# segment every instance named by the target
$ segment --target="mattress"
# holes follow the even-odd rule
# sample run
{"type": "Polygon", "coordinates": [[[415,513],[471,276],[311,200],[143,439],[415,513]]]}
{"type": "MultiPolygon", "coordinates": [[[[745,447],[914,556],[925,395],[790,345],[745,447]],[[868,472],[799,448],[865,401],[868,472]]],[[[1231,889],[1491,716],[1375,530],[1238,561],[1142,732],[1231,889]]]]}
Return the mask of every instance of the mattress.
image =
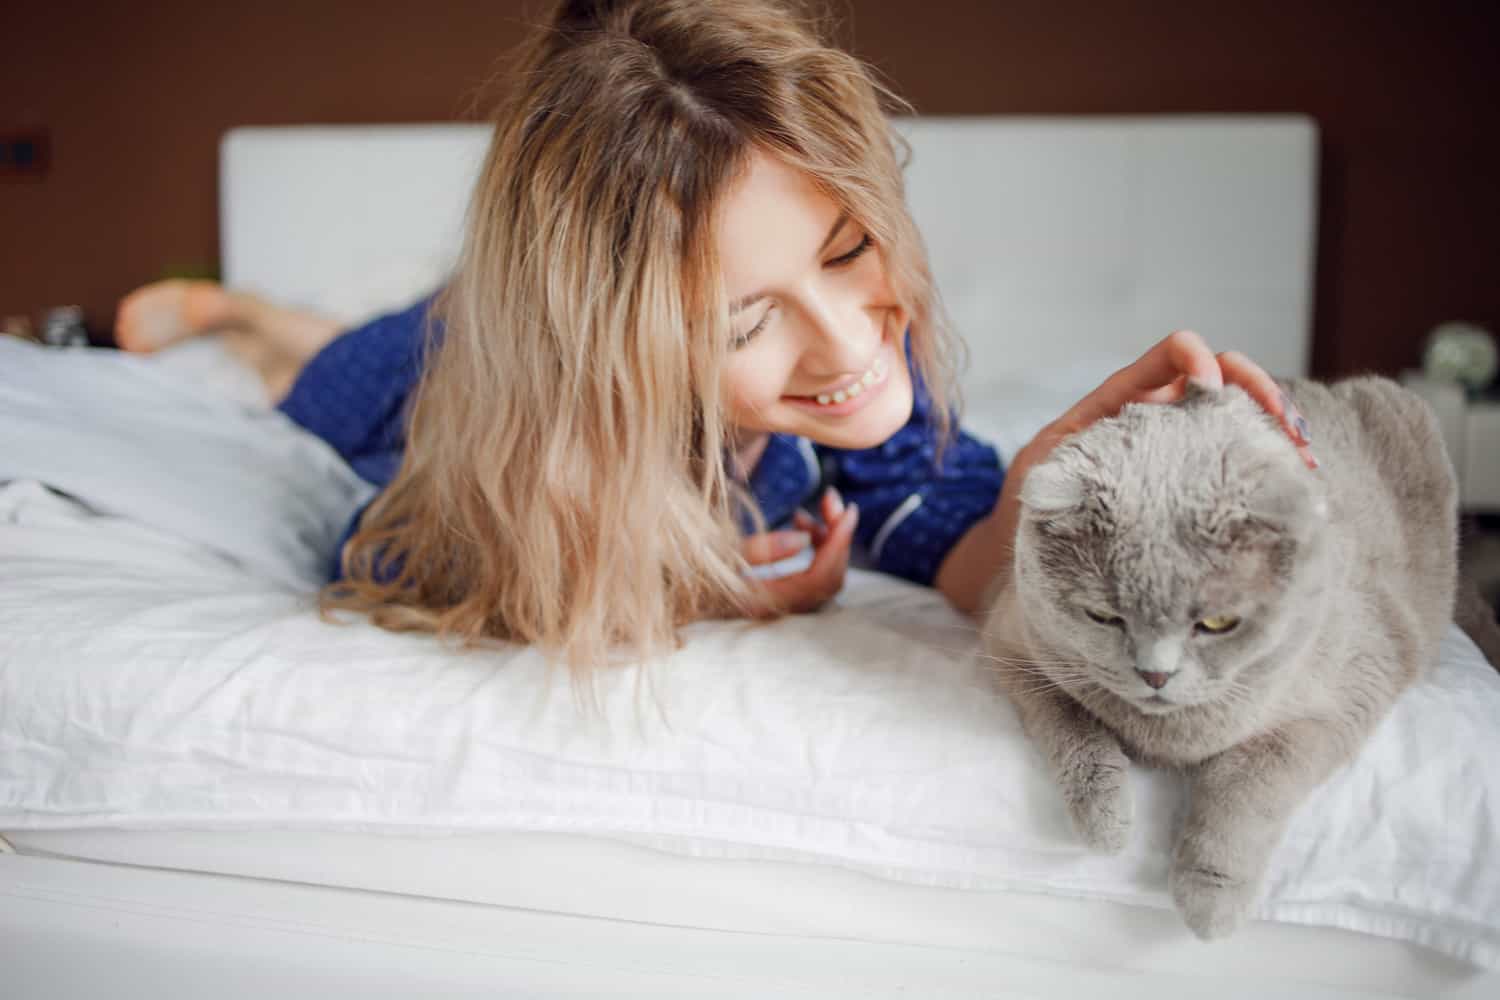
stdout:
{"type": "Polygon", "coordinates": [[[82,912],[115,924],[115,933],[171,937],[176,995],[190,995],[195,975],[217,995],[240,996],[200,967],[214,955],[254,981],[268,971],[286,988],[305,983],[309,964],[320,971],[307,996],[459,995],[465,987],[509,986],[505,995],[923,996],[1185,998],[1492,997],[1500,977],[1420,948],[1331,928],[1255,922],[1230,941],[1207,945],[1183,935],[1170,911],[1036,894],[963,891],[906,885],[822,865],[692,858],[594,837],[539,833],[415,837],[319,832],[133,832],[104,830],[13,834],[22,866],[0,866],[0,958],[13,973],[35,967],[38,982],[58,983],[58,965],[38,960],[35,946],[78,948],[82,912]],[[44,921],[29,918],[6,924],[7,898],[30,908],[57,907],[71,945],[40,933],[44,921]],[[301,948],[314,958],[289,962],[301,948]]]}

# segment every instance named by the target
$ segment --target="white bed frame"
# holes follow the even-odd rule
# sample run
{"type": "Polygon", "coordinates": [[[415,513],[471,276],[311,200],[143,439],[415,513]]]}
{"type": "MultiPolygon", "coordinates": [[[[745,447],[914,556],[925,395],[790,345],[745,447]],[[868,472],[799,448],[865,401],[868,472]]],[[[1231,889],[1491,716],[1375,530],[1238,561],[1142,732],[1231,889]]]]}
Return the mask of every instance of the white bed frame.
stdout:
{"type": "MultiPolygon", "coordinates": [[[[930,996],[1299,997],[1500,995],[1500,980],[1415,948],[1329,929],[1255,923],[1229,948],[1206,953],[1179,932],[1174,914],[1105,903],[904,886],[830,868],[675,857],[624,844],[535,833],[441,842],[351,834],[86,833],[10,834],[16,853],[0,853],[0,995],[59,998],[119,993],[157,997],[508,996],[930,996]],[[403,888],[403,866],[457,865],[450,892],[403,888]],[[503,856],[483,888],[464,883],[463,850],[503,856]]],[[[972,347],[971,391],[1000,379],[1038,378],[1085,355],[1124,361],[1175,327],[1195,327],[1219,347],[1243,349],[1276,373],[1304,374],[1309,358],[1317,131],[1304,117],[921,119],[903,124],[915,147],[908,192],[951,312],[972,347]]],[[[454,256],[468,189],[487,136],[480,126],[237,129],[224,139],[221,163],[224,276],[229,284],[354,320],[406,302],[440,282],[454,256]]]]}
{"type": "MultiPolygon", "coordinates": [[[[1195,328],[1220,349],[1242,349],[1275,374],[1305,375],[1310,358],[1317,140],[1315,124],[1301,116],[1239,117],[1175,116],[1090,118],[947,118],[906,120],[901,126],[913,145],[907,197],[926,240],[942,295],[972,354],[969,389],[1000,379],[1026,378],[1075,364],[1081,356],[1125,362],[1174,329],[1195,328]]],[[[489,137],[485,125],[247,129],[229,132],[220,150],[224,280],[230,285],[355,321],[407,303],[440,283],[456,255],[468,193],[489,137]]]]}

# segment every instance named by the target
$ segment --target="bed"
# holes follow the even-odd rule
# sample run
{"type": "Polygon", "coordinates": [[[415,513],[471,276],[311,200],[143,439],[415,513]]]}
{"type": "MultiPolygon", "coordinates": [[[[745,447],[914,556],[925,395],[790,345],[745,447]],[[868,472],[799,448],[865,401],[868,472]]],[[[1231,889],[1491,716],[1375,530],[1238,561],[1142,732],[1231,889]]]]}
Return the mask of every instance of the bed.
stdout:
{"type": "MultiPolygon", "coordinates": [[[[662,664],[610,674],[601,688],[606,724],[589,723],[533,650],[457,652],[433,640],[317,621],[308,596],[342,520],[369,490],[325,448],[266,409],[252,378],[208,340],[146,358],[0,343],[0,835],[0,959],[6,995],[301,996],[761,996],[1480,997],[1500,994],[1500,784],[1494,772],[1500,678],[1455,630],[1431,679],[1405,697],[1360,760],[1328,782],[1295,818],[1255,921],[1229,940],[1203,945],[1184,930],[1164,897],[1165,854],[1183,790],[1171,774],[1133,773],[1140,825],[1121,857],[1095,858],[1078,845],[1007,704],[989,687],[972,626],[930,592],[856,569],[834,609],[773,624],[704,623],[662,664]]],[[[1286,375],[1307,371],[1318,135],[1306,118],[1255,117],[917,119],[901,123],[914,145],[909,192],[951,314],[970,346],[967,424],[1008,452],[1102,374],[1173,328],[1190,326],[1286,375]]],[[[234,130],[221,147],[223,256],[228,283],[353,321],[420,296],[447,270],[486,133],[478,126],[234,130]]]]}

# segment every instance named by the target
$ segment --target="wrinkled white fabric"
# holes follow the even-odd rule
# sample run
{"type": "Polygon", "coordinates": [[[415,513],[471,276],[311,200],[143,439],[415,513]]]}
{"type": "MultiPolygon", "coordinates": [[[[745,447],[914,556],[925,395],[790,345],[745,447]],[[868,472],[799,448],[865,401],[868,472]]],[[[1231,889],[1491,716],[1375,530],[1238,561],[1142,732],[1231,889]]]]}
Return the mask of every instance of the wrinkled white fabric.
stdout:
{"type": "MultiPolygon", "coordinates": [[[[1091,856],[1071,833],[1060,798],[1007,703],[991,690],[972,626],[929,590],[857,570],[833,609],[772,624],[717,622],[689,627],[685,648],[649,669],[610,669],[599,680],[600,719],[578,711],[565,675],[550,672],[535,650],[504,646],[460,653],[431,638],[318,620],[309,592],[286,587],[311,561],[318,538],[298,530],[250,560],[245,521],[206,517],[180,532],[193,504],[215,504],[244,480],[182,473],[170,486],[120,473],[140,504],[111,503],[109,475],[97,470],[71,481],[73,498],[21,479],[0,490],[0,829],[326,829],[368,831],[534,830],[588,833],[695,855],[813,861],[927,885],[1043,892],[1163,907],[1172,833],[1184,796],[1175,775],[1136,769],[1136,827],[1121,856],[1091,856]]],[[[1260,917],[1341,927],[1418,942],[1489,966],[1500,966],[1500,677],[1455,630],[1433,675],[1402,698],[1357,761],[1316,792],[1298,813],[1273,863],[1260,917]]],[[[300,432],[247,418],[215,424],[204,434],[264,463],[264,475],[291,486],[257,495],[266,517],[286,495],[289,521],[346,503],[339,480],[299,445],[268,449],[258,437],[300,432]]],[[[172,441],[218,414],[174,421],[196,404],[163,394],[156,417],[172,441]]],[[[78,462],[117,444],[78,422],[78,462]]]]}

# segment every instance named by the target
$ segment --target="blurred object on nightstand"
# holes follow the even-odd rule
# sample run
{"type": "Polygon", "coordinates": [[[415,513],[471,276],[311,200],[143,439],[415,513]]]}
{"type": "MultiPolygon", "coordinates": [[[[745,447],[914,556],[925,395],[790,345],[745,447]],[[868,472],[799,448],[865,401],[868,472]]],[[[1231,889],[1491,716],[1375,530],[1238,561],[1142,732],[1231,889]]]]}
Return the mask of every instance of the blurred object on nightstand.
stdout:
{"type": "Polygon", "coordinates": [[[41,341],[48,346],[59,347],[87,347],[90,342],[82,309],[77,306],[67,306],[50,309],[44,314],[42,326],[41,341]]]}
{"type": "Polygon", "coordinates": [[[1500,397],[1469,392],[1458,382],[1430,378],[1422,372],[1409,371],[1402,374],[1401,381],[1408,388],[1426,400],[1436,412],[1444,441],[1459,481],[1461,510],[1500,514],[1500,397]]]}
{"type": "Polygon", "coordinates": [[[1436,326],[1428,336],[1423,356],[1423,372],[1429,379],[1457,382],[1472,392],[1482,392],[1493,383],[1500,364],[1500,355],[1494,338],[1488,330],[1476,324],[1462,321],[1449,321],[1436,326]]]}
{"type": "Polygon", "coordinates": [[[13,315],[0,319],[0,335],[11,336],[21,339],[35,342],[39,340],[30,318],[23,315],[13,315]]]}

